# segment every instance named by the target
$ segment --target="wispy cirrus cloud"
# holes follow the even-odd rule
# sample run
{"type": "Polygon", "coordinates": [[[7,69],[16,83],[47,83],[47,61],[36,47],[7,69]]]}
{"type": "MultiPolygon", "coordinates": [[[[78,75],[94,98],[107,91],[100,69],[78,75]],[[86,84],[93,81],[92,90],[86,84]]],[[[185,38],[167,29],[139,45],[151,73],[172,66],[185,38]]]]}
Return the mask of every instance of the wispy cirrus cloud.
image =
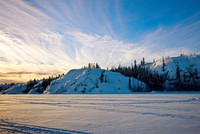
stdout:
{"type": "Polygon", "coordinates": [[[128,6],[122,1],[67,1],[63,0],[57,1],[33,0],[27,1],[25,0],[11,1],[1,0],[0,5],[0,71],[2,78],[0,78],[0,82],[11,81],[25,81],[31,78],[40,78],[64,72],[72,68],[78,68],[88,64],[88,62],[97,62],[104,67],[110,67],[111,65],[126,64],[131,64],[135,60],[141,60],[144,56],[148,62],[154,58],[158,60],[162,55],[167,56],[175,56],[181,53],[200,53],[200,28],[200,11],[193,15],[172,25],[161,25],[144,33],[140,31],[132,31],[132,26],[137,27],[135,21],[142,22],[132,10],[130,5],[134,5],[134,2],[127,7],[129,8],[126,12],[122,12],[123,8],[122,5],[128,6]],[[10,72],[20,72],[15,74],[10,72]],[[8,77],[3,77],[3,75],[8,77]]]}
{"type": "Polygon", "coordinates": [[[192,53],[200,53],[200,12],[192,16],[188,19],[188,18],[179,23],[172,26],[161,26],[155,31],[150,33],[145,36],[144,40],[140,41],[139,43],[142,45],[151,46],[151,49],[150,47],[149,52],[154,53],[154,56],[159,57],[155,55],[174,56],[176,56],[180,54],[181,53],[189,54],[192,53]]]}

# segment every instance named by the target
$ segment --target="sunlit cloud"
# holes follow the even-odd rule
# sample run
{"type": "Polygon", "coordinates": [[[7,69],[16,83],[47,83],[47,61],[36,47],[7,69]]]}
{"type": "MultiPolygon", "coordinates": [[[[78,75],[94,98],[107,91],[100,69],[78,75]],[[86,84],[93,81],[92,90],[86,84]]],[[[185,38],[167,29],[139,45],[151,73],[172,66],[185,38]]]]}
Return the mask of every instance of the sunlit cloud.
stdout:
{"type": "Polygon", "coordinates": [[[51,75],[55,75],[64,72],[64,73],[73,68],[79,68],[86,65],[90,62],[94,63],[97,62],[103,67],[111,67],[112,65],[125,64],[130,65],[135,60],[141,60],[144,56],[148,62],[153,60],[151,59],[158,59],[164,56],[176,56],[182,53],[188,54],[191,53],[200,53],[200,11],[193,15],[174,24],[166,26],[162,24],[155,28],[143,33],[127,29],[126,25],[130,26],[131,21],[134,27],[137,27],[135,21],[139,20],[134,13],[127,9],[127,12],[122,12],[123,1],[68,1],[62,0],[58,1],[32,0],[28,1],[24,0],[12,1],[1,0],[0,3],[0,83],[9,81],[15,81],[20,82],[35,78],[39,79],[51,75]],[[132,36],[126,36],[127,35],[134,35],[132,36]]]}

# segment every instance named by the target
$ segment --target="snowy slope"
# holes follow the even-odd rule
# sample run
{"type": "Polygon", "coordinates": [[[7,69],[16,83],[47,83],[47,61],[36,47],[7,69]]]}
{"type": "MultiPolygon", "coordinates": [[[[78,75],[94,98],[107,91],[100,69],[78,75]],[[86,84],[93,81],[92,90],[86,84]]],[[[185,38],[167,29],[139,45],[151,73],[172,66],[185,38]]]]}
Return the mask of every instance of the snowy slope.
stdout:
{"type": "Polygon", "coordinates": [[[11,87],[4,91],[2,94],[24,94],[24,92],[27,86],[27,83],[22,83],[24,84],[18,84],[11,87]]]}
{"type": "Polygon", "coordinates": [[[11,87],[13,85],[9,84],[1,84],[0,87],[0,92],[1,92],[11,87]]]}
{"type": "Polygon", "coordinates": [[[30,89],[31,90],[27,92],[26,89],[27,91],[27,83],[22,83],[11,86],[9,88],[2,92],[2,94],[26,94],[24,93],[33,94],[39,94],[41,89],[42,91],[43,89],[43,88],[38,86],[40,83],[41,85],[42,80],[38,80],[34,86],[30,89]]]}
{"type": "Polygon", "coordinates": [[[41,87],[42,83],[42,80],[39,80],[37,84],[34,85],[32,89],[27,93],[30,94],[39,94],[41,93],[39,92],[44,90],[42,86],[41,87]]]}
{"type": "Polygon", "coordinates": [[[194,72],[195,68],[200,72],[200,55],[194,55],[190,56],[183,56],[175,57],[165,58],[165,62],[166,66],[165,65],[165,69],[164,73],[162,70],[163,62],[162,60],[159,60],[152,64],[150,67],[151,70],[156,71],[161,74],[166,73],[168,72],[168,76],[171,80],[172,79],[176,78],[176,71],[177,65],[179,66],[180,70],[181,77],[185,71],[185,73],[187,73],[191,71],[194,72]]]}
{"type": "Polygon", "coordinates": [[[128,85],[129,79],[129,78],[122,75],[120,73],[112,72],[105,70],[94,68],[92,69],[82,69],[72,70],[68,73],[59,79],[52,81],[50,85],[47,88],[44,93],[56,94],[60,94],[64,93],[69,94],[80,94],[84,93],[91,94],[106,94],[127,93],[132,93],[135,89],[135,91],[139,88],[143,89],[144,91],[146,88],[146,84],[133,78],[131,78],[131,83],[132,89],[133,91],[130,90],[128,85]],[[103,82],[101,82],[100,77],[103,72],[103,82]]]}

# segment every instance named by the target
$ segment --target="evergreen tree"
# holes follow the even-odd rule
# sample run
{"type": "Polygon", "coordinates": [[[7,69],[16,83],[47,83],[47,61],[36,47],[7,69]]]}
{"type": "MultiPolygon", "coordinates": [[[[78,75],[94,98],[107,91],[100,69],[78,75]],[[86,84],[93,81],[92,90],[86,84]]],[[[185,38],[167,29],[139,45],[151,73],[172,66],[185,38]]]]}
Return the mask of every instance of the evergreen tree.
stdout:
{"type": "Polygon", "coordinates": [[[143,62],[142,59],[140,65],[143,66],[143,62]]]}
{"type": "Polygon", "coordinates": [[[119,65],[118,67],[118,71],[121,71],[122,68],[120,63],[119,65]]]}
{"type": "Polygon", "coordinates": [[[164,73],[165,69],[165,64],[166,66],[164,59],[164,55],[162,58],[163,63],[162,66],[162,70],[164,73]]]}
{"type": "Polygon", "coordinates": [[[186,90],[187,90],[187,81],[186,78],[187,80],[186,76],[186,72],[184,72],[183,75],[183,89],[186,90]]]}
{"type": "Polygon", "coordinates": [[[177,64],[176,73],[176,79],[179,84],[180,84],[181,80],[180,73],[180,69],[178,65],[177,64]]]}
{"type": "Polygon", "coordinates": [[[197,68],[195,68],[194,73],[194,81],[193,79],[194,83],[193,81],[194,90],[198,91],[199,90],[200,90],[198,87],[198,81],[199,77],[198,76],[198,72],[197,68]]]}
{"type": "Polygon", "coordinates": [[[137,68],[137,64],[135,59],[134,62],[134,68],[137,68]]]}
{"type": "Polygon", "coordinates": [[[92,63],[88,63],[88,68],[92,68],[92,63]]]}
{"type": "Polygon", "coordinates": [[[143,60],[143,67],[146,63],[145,64],[145,59],[144,56],[142,62],[143,60]]]}
{"type": "Polygon", "coordinates": [[[134,60],[134,64],[130,66],[123,66],[123,68],[120,64],[117,68],[113,67],[112,68],[110,71],[118,72],[125,76],[130,77],[128,83],[129,87],[131,87],[130,85],[131,77],[133,77],[137,79],[146,83],[150,89],[149,89],[145,91],[150,91],[154,90],[157,91],[161,91],[165,88],[163,86],[167,79],[168,82],[169,80],[169,88],[168,86],[169,91],[178,90],[192,90],[197,91],[195,90],[200,90],[199,78],[200,78],[198,74],[199,74],[198,70],[194,68],[194,66],[192,63],[188,69],[188,71],[183,73],[181,78],[181,71],[178,65],[176,68],[175,73],[175,79],[169,77],[169,73],[166,69],[166,62],[164,57],[162,57],[162,66],[161,70],[167,73],[162,73],[160,74],[156,71],[151,71],[153,70],[144,67],[145,63],[144,57],[142,61],[141,59],[141,64],[139,65],[136,64],[136,60],[134,60]],[[182,79],[183,77],[183,81],[182,79]]]}
{"type": "Polygon", "coordinates": [[[137,75],[137,64],[135,59],[134,61],[134,68],[133,77],[135,77],[136,79],[137,75]]]}
{"type": "Polygon", "coordinates": [[[107,83],[107,76],[105,76],[105,83],[107,83]]]}
{"type": "Polygon", "coordinates": [[[141,61],[141,66],[144,66],[146,64],[145,61],[144,56],[143,59],[141,61]]]}
{"type": "Polygon", "coordinates": [[[27,83],[26,90],[25,88],[24,93],[28,93],[33,87],[37,82],[35,78],[34,80],[29,80],[27,83]]]}
{"type": "Polygon", "coordinates": [[[194,73],[194,78],[197,79],[198,79],[198,73],[199,73],[197,69],[198,68],[195,68],[194,73]]]}
{"type": "Polygon", "coordinates": [[[104,76],[103,71],[100,76],[100,81],[102,84],[104,80],[104,76]]]}
{"type": "Polygon", "coordinates": [[[96,63],[96,67],[94,68],[101,68],[98,63],[96,63]]]}
{"type": "Polygon", "coordinates": [[[183,76],[183,81],[185,85],[186,82],[186,73],[184,71],[183,76]]]}

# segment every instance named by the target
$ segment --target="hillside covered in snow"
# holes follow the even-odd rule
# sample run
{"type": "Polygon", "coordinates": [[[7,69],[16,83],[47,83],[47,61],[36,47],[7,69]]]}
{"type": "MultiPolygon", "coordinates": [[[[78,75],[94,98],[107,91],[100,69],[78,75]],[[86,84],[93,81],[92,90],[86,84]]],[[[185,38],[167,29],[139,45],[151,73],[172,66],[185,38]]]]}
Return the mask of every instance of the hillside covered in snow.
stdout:
{"type": "Polygon", "coordinates": [[[86,68],[88,69],[82,69],[72,70],[68,73],[60,78],[56,80],[52,81],[45,91],[44,93],[57,94],[63,93],[72,94],[79,94],[83,93],[92,94],[107,94],[128,93],[132,93],[139,90],[145,91],[147,88],[146,84],[134,78],[128,79],[130,78],[126,77],[119,73],[109,71],[96,68],[90,69],[86,68]],[[129,87],[129,80],[131,84],[131,87],[129,87]]]}
{"type": "Polygon", "coordinates": [[[45,79],[39,80],[31,80],[26,83],[22,83],[13,85],[13,84],[0,85],[0,93],[5,94],[43,94],[41,93],[50,94],[121,94],[139,92],[164,91],[200,91],[200,55],[194,55],[186,56],[188,55],[182,55],[178,57],[165,57],[152,63],[146,63],[144,57],[140,64],[136,64],[135,60],[134,65],[130,66],[118,66],[117,68],[113,68],[109,70],[100,69],[100,67],[90,63],[88,66],[82,69],[75,69],[70,71],[66,74],[60,75],[56,77],[50,77],[45,79]]]}
{"type": "MultiPolygon", "coordinates": [[[[2,92],[4,94],[22,94],[26,93],[31,94],[38,94],[42,93],[49,94],[119,94],[125,94],[132,93],[138,91],[145,91],[148,89],[146,84],[134,78],[132,78],[126,77],[119,73],[115,72],[111,72],[106,70],[95,68],[86,68],[84,69],[77,69],[69,71],[67,74],[49,82],[50,84],[45,87],[43,86],[45,81],[43,80],[32,82],[31,87],[32,88],[27,88],[27,83],[23,84],[18,84],[13,86],[2,92]]],[[[47,84],[49,80],[47,78],[47,84]]]]}
{"type": "Polygon", "coordinates": [[[196,55],[186,56],[182,55],[184,56],[174,57],[168,57],[157,61],[151,64],[150,69],[154,71],[158,71],[159,74],[162,74],[167,73],[169,78],[171,79],[175,79],[176,77],[177,66],[178,67],[179,67],[181,75],[182,77],[184,73],[190,73],[195,72],[195,68],[196,69],[198,73],[200,70],[200,55],[196,55]],[[163,61],[165,65],[163,67],[163,61]]]}
{"type": "Polygon", "coordinates": [[[189,90],[199,91],[200,89],[200,72],[199,74],[200,68],[200,55],[192,55],[188,56],[184,55],[182,55],[178,57],[171,57],[164,58],[155,62],[150,66],[150,70],[157,72],[162,76],[163,76],[165,80],[163,86],[164,89],[167,90],[182,90],[191,91],[189,90]]]}
{"type": "Polygon", "coordinates": [[[150,87],[150,91],[200,91],[200,72],[199,74],[200,68],[200,55],[192,54],[194,55],[182,55],[178,57],[166,57],[159,60],[155,61],[152,63],[146,63],[144,59],[144,57],[140,64],[136,64],[135,60],[134,65],[130,66],[120,66],[116,68],[111,69],[111,71],[118,72],[119,72],[124,75],[127,76],[135,78],[144,82],[150,87]]]}

